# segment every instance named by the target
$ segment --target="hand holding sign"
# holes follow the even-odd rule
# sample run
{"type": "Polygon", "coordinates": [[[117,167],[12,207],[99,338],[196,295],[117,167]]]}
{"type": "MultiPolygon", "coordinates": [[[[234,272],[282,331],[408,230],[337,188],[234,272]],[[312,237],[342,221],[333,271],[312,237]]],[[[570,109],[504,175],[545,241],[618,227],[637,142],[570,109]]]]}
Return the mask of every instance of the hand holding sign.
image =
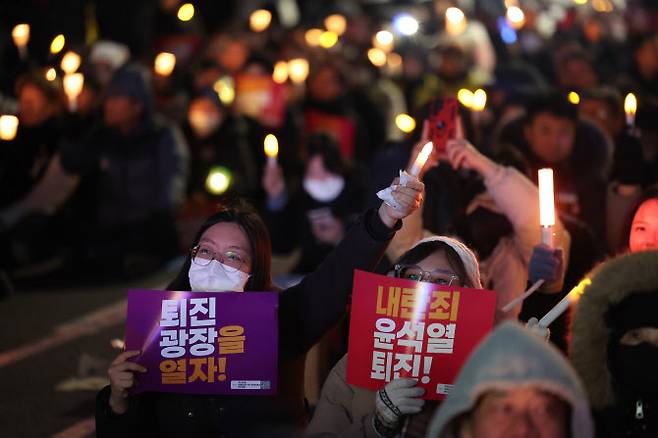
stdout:
{"type": "Polygon", "coordinates": [[[397,429],[403,416],[418,413],[422,410],[425,401],[421,398],[425,393],[425,389],[421,387],[416,386],[418,380],[409,378],[402,378],[400,379],[395,379],[389,383],[382,389],[378,391],[375,397],[376,414],[380,421],[389,429],[397,429]]]}
{"type": "Polygon", "coordinates": [[[128,404],[127,400],[129,393],[129,389],[135,385],[135,372],[143,373],[147,371],[145,367],[133,362],[129,362],[128,359],[138,356],[142,352],[138,351],[127,351],[120,354],[112,363],[108,371],[111,389],[111,393],[109,403],[113,411],[117,414],[122,414],[126,412],[128,408],[128,404]]]}

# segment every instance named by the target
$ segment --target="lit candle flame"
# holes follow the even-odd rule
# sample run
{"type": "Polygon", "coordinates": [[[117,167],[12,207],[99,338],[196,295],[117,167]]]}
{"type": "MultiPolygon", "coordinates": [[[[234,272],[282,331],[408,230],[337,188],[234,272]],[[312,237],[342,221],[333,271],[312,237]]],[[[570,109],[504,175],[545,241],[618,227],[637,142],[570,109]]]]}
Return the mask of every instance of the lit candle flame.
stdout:
{"type": "Polygon", "coordinates": [[[169,76],[173,72],[176,62],[176,58],[174,54],[165,52],[160,52],[156,57],[154,63],[154,68],[157,74],[161,76],[169,76]]]}
{"type": "Polygon", "coordinates": [[[394,46],[394,35],[390,31],[382,30],[377,32],[373,38],[372,42],[374,47],[382,50],[386,52],[390,52],[394,46]]]}
{"type": "Polygon", "coordinates": [[[370,48],[367,53],[368,58],[372,64],[378,67],[383,67],[387,62],[387,58],[386,53],[382,50],[378,48],[370,48]]]}
{"type": "Polygon", "coordinates": [[[462,10],[455,7],[451,7],[446,10],[445,18],[446,16],[446,32],[452,36],[456,36],[462,34],[465,30],[467,25],[467,21],[465,16],[462,10]]]}
{"type": "Polygon", "coordinates": [[[63,57],[61,61],[61,69],[67,74],[71,74],[76,72],[80,66],[81,60],[80,56],[76,53],[72,51],[68,51],[63,57]]]}
{"type": "Polygon", "coordinates": [[[257,32],[262,32],[266,30],[270,26],[272,18],[272,14],[267,10],[263,9],[260,9],[253,12],[250,16],[250,27],[252,31],[257,32]]]}
{"type": "Polygon", "coordinates": [[[459,101],[464,107],[471,108],[473,104],[474,99],[474,95],[473,92],[467,89],[460,89],[458,92],[457,97],[459,101]]]}
{"type": "Polygon", "coordinates": [[[15,44],[20,50],[26,47],[29,41],[30,35],[30,26],[27,24],[17,24],[12,30],[12,38],[15,44]]]}
{"type": "Polygon", "coordinates": [[[12,140],[15,138],[19,122],[18,117],[11,115],[2,115],[0,118],[0,139],[7,141],[12,140]]]}
{"type": "Polygon", "coordinates": [[[264,144],[264,150],[266,155],[271,158],[276,158],[278,154],[279,147],[277,138],[273,134],[269,134],[265,137],[264,144]]]}
{"type": "Polygon", "coordinates": [[[63,84],[65,93],[69,100],[69,106],[71,111],[75,111],[77,106],[77,98],[80,94],[82,90],[84,83],[84,77],[82,73],[75,73],[71,74],[66,74],[63,79],[63,84]]]}
{"type": "Polygon", "coordinates": [[[323,33],[322,29],[313,28],[306,31],[305,35],[305,39],[307,44],[312,47],[315,47],[320,45],[320,40],[323,33]]]}
{"type": "Polygon", "coordinates": [[[628,93],[625,98],[624,105],[624,109],[626,116],[626,121],[628,126],[633,126],[634,124],[637,107],[637,100],[636,96],[632,93],[628,93]]]}
{"type": "Polygon", "coordinates": [[[342,35],[345,31],[347,26],[347,22],[345,17],[339,14],[335,14],[327,17],[324,22],[326,29],[338,35],[338,36],[342,35]]]}
{"type": "Polygon", "coordinates": [[[288,69],[288,64],[284,61],[280,61],[275,64],[272,76],[273,80],[277,83],[282,84],[286,82],[288,78],[289,74],[288,69]]]}
{"type": "Polygon", "coordinates": [[[292,82],[299,84],[304,82],[308,76],[309,72],[309,64],[307,59],[301,58],[295,58],[297,59],[292,59],[288,62],[288,66],[289,76],[292,82]]]}
{"type": "Polygon", "coordinates": [[[473,97],[471,107],[475,111],[483,111],[486,106],[487,96],[486,92],[482,89],[478,89],[473,93],[473,97]]]}
{"type": "Polygon", "coordinates": [[[51,43],[50,47],[50,51],[53,55],[58,53],[64,48],[65,44],[65,38],[63,34],[60,34],[55,37],[51,43]]]}
{"type": "Polygon", "coordinates": [[[396,115],[395,122],[396,126],[402,131],[406,133],[410,133],[414,130],[416,126],[416,122],[412,117],[407,114],[403,114],[396,115]]]}
{"type": "Polygon", "coordinates": [[[320,36],[320,44],[322,47],[327,49],[332,47],[337,44],[338,40],[338,34],[335,34],[337,33],[330,31],[326,31],[328,32],[323,32],[320,36]]]}

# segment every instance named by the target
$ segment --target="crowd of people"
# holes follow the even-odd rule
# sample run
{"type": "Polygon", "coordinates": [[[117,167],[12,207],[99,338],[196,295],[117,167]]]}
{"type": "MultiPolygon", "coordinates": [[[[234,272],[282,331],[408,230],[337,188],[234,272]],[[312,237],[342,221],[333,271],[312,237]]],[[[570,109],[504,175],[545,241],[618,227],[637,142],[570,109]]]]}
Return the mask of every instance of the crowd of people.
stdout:
{"type": "Polygon", "coordinates": [[[143,367],[130,360],[139,352],[123,352],[109,368],[110,385],[98,394],[96,419],[98,436],[286,436],[304,431],[308,436],[569,437],[658,437],[658,316],[658,203],[658,81],[658,8],[650,1],[477,2],[438,0],[405,6],[421,23],[415,36],[395,29],[400,6],[362,2],[278,2],[262,5],[270,19],[262,30],[248,17],[257,5],[198,5],[195,17],[180,19],[179,0],[140,3],[133,18],[99,3],[95,20],[78,10],[86,41],[73,18],[50,36],[40,32],[28,43],[10,42],[11,29],[26,17],[1,26],[0,114],[18,116],[15,133],[0,132],[0,299],[29,288],[131,279],[182,259],[182,268],[167,290],[279,291],[279,391],[275,398],[188,396],[160,393],[128,395],[143,367]],[[424,402],[414,379],[395,379],[376,392],[347,384],[347,316],[354,268],[419,281],[496,291],[495,329],[470,356],[445,402],[424,402]],[[437,98],[459,98],[459,135],[433,151],[416,180],[401,185],[398,171],[410,168],[429,137],[430,108],[437,98]],[[538,169],[554,169],[556,217],[552,246],[542,242],[538,204],[538,169]],[[325,384],[315,407],[304,403],[304,362],[307,351],[320,342],[326,344],[325,384]],[[541,317],[580,283],[583,298],[550,326],[545,339],[522,326],[532,317],[541,317]],[[83,88],[72,98],[60,63],[67,51],[79,54],[83,88]],[[505,306],[541,279],[540,289],[511,309],[505,306]],[[272,256],[292,259],[290,269],[272,273],[272,256]],[[397,207],[376,197],[377,191],[390,186],[397,207]],[[51,36],[68,32],[74,36],[58,51],[51,36]],[[274,134],[279,154],[265,155],[264,145],[274,134]],[[209,276],[199,256],[222,265],[209,276]],[[388,48],[375,35],[395,30],[388,48]],[[169,69],[162,67],[161,53],[175,55],[169,69]],[[315,42],[312,32],[318,29],[330,36],[315,42]],[[630,92],[636,99],[636,109],[624,105],[630,92]],[[324,18],[342,17],[342,29],[324,18]],[[509,14],[512,7],[522,10],[522,18],[509,14]],[[474,91],[487,102],[475,105],[474,91]],[[400,267],[414,265],[421,276],[400,267]],[[116,32],[129,22],[130,32],[116,32]]]}

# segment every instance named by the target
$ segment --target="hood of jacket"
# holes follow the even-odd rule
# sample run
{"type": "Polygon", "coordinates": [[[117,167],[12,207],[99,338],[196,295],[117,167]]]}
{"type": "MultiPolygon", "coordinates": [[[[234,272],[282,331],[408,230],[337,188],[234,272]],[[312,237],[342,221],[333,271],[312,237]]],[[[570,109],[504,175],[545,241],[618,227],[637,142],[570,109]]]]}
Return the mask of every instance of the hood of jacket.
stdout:
{"type": "Polygon", "coordinates": [[[608,343],[611,335],[611,330],[606,324],[605,316],[609,309],[624,300],[632,293],[652,292],[658,289],[658,251],[643,251],[614,258],[596,267],[587,277],[592,282],[584,287],[582,295],[575,308],[572,323],[569,353],[571,361],[581,377],[593,408],[601,409],[612,405],[615,401],[611,377],[607,364],[608,343]]]}
{"type": "Polygon", "coordinates": [[[488,335],[474,351],[462,368],[448,397],[442,404],[433,417],[428,430],[427,437],[451,438],[456,437],[453,430],[457,418],[474,409],[480,397],[491,390],[508,390],[526,387],[533,387],[557,396],[569,404],[571,411],[571,429],[573,437],[588,438],[593,437],[593,424],[586,395],[576,373],[561,353],[555,348],[517,323],[505,322],[488,335]]]}

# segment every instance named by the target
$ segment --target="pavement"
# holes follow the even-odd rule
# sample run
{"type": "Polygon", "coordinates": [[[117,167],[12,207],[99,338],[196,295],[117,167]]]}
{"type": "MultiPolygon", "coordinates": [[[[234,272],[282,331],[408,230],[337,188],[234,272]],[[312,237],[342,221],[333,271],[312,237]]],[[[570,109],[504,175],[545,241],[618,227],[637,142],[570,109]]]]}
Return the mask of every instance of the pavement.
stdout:
{"type": "Polygon", "coordinates": [[[120,351],[111,345],[112,339],[122,339],[127,293],[130,288],[162,289],[177,271],[177,266],[162,269],[148,276],[126,283],[80,287],[19,291],[0,302],[0,435],[7,438],[20,437],[61,437],[74,438],[95,436],[94,418],[95,396],[98,390],[107,383],[107,366],[120,351]]]}

